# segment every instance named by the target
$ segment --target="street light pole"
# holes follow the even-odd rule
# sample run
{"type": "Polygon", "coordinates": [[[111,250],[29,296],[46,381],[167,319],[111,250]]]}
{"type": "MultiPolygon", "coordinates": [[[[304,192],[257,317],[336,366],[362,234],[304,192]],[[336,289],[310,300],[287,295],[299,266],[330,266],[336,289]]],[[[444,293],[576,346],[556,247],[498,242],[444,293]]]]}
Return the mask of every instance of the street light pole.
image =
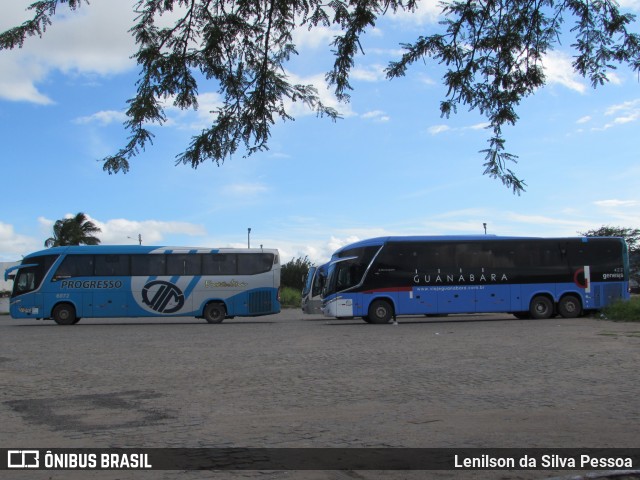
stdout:
{"type": "MultiPolygon", "coordinates": [[[[139,245],[143,244],[142,243],[142,238],[141,234],[138,234],[138,237],[139,245]]],[[[134,239],[134,237],[127,236],[128,239],[134,239]]]]}
{"type": "Polygon", "coordinates": [[[248,237],[247,235],[248,241],[248,248],[250,248],[250,238],[251,228],[248,228],[248,237]]]}
{"type": "Polygon", "coordinates": [[[483,223],[484,231],[485,236],[487,233],[487,223],[485,223],[487,222],[483,223]]]}

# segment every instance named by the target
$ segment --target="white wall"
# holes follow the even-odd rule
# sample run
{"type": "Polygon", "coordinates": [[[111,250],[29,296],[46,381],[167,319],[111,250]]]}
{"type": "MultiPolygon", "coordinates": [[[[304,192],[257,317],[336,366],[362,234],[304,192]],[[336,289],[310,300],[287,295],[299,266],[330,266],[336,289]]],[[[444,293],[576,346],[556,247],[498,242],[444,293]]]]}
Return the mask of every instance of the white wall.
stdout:
{"type": "MultiPolygon", "coordinates": [[[[12,290],[13,286],[13,281],[11,280],[5,281],[4,276],[5,270],[20,263],[21,262],[0,262],[0,291],[8,290],[12,290]]],[[[0,314],[5,314],[9,312],[9,297],[5,298],[0,298],[0,314]]]]}
{"type": "Polygon", "coordinates": [[[5,281],[4,274],[6,269],[19,264],[21,262],[0,262],[0,291],[7,290],[11,290],[13,287],[13,281],[11,280],[5,281]]]}

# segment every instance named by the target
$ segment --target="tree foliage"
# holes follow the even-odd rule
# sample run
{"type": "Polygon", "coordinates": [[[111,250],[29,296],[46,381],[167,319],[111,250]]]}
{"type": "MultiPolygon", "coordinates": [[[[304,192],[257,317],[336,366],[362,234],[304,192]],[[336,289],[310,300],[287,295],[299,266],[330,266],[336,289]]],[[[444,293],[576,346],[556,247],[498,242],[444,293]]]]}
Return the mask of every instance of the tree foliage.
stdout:
{"type": "Polygon", "coordinates": [[[290,261],[282,266],[281,271],[281,285],[284,287],[290,287],[298,291],[302,291],[304,279],[309,270],[311,263],[307,256],[299,257],[290,261]]]}
{"type": "Polygon", "coordinates": [[[57,220],[53,227],[53,237],[48,238],[44,243],[45,247],[65,246],[74,245],[96,245],[100,244],[101,240],[94,235],[102,231],[93,222],[89,221],[84,213],[80,212],[73,217],[57,220]]]}
{"type": "MultiPolygon", "coordinates": [[[[390,12],[415,10],[417,0],[223,0],[139,0],[134,7],[138,16],[131,30],[139,49],[134,56],[141,69],[136,95],[128,101],[126,128],[131,132],[130,141],[115,154],[104,159],[104,170],[110,173],[129,171],[129,160],[154,139],[147,125],[166,121],[163,101],[169,100],[180,109],[197,108],[197,72],[215,84],[224,101],[212,114],[212,125],[193,137],[189,146],[175,161],[195,167],[210,159],[219,165],[242,147],[247,155],[267,149],[271,126],[278,120],[292,120],[285,107],[287,101],[302,102],[321,116],[338,119],[338,112],[322,103],[314,86],[292,84],[285,73],[285,63],[297,53],[292,34],[296,28],[338,27],[339,31],[331,45],[335,61],[325,79],[340,101],[349,101],[349,77],[357,56],[362,50],[360,36],[375,27],[379,18],[390,12]],[[158,24],[159,17],[168,12],[178,16],[173,24],[165,27],[158,24]]],[[[491,133],[485,154],[484,173],[500,180],[517,194],[524,190],[525,184],[510,167],[518,157],[506,151],[503,127],[517,123],[516,109],[522,100],[545,84],[543,57],[559,45],[561,37],[570,37],[575,54],[573,68],[596,87],[607,81],[607,73],[620,63],[640,72],[640,36],[630,31],[636,17],[622,12],[615,0],[446,0],[441,3],[443,19],[437,33],[421,36],[411,43],[403,43],[404,55],[390,62],[386,72],[389,79],[405,75],[412,64],[430,59],[447,67],[443,80],[448,90],[439,110],[446,118],[463,105],[487,117],[491,133]]],[[[27,36],[43,35],[60,3],[76,10],[84,0],[43,0],[32,3],[33,19],[0,34],[0,50],[22,46],[27,36]]]]}

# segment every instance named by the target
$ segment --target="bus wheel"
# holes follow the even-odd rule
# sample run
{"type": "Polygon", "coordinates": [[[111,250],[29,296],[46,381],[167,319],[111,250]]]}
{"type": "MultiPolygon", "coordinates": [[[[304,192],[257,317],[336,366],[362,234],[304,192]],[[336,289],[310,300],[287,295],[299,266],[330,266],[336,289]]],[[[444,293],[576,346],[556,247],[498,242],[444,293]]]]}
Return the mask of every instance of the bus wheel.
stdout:
{"type": "Polygon", "coordinates": [[[55,306],[52,313],[52,316],[55,322],[60,325],[71,325],[77,322],[75,309],[72,305],[63,303],[55,306]]]}
{"type": "Polygon", "coordinates": [[[580,316],[582,312],[582,307],[580,299],[573,295],[565,295],[560,301],[558,305],[558,310],[561,316],[565,318],[576,318],[580,316]]]}
{"type": "Polygon", "coordinates": [[[392,308],[388,301],[383,300],[375,300],[370,306],[368,311],[369,323],[378,324],[385,324],[389,323],[393,315],[392,308]]]}
{"type": "Polygon", "coordinates": [[[541,295],[533,298],[530,305],[530,311],[531,318],[536,319],[546,319],[550,318],[553,314],[553,304],[551,300],[545,296],[541,295]]]}
{"type": "Polygon", "coordinates": [[[204,317],[207,322],[213,324],[221,323],[224,319],[226,315],[226,310],[223,304],[219,303],[210,303],[205,306],[204,312],[204,317]]]}

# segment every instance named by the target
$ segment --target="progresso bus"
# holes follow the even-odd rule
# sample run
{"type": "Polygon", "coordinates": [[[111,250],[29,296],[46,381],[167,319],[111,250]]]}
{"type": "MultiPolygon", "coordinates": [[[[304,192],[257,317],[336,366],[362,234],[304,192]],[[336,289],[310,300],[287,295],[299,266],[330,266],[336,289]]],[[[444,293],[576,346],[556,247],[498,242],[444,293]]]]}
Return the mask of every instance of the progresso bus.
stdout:
{"type": "Polygon", "coordinates": [[[341,318],[361,317],[368,323],[386,323],[400,315],[429,315],[484,312],[509,312],[520,318],[544,319],[559,314],[564,317],[577,317],[590,310],[598,310],[618,300],[629,299],[629,267],[627,245],[623,238],[607,237],[563,238],[530,238],[483,236],[416,236],[374,238],[345,246],[334,253],[330,262],[323,295],[323,311],[326,316],[341,318]]]}
{"type": "Polygon", "coordinates": [[[274,314],[279,312],[280,263],[278,251],[274,249],[219,249],[133,246],[72,246],[52,248],[27,255],[20,264],[7,270],[4,278],[15,278],[10,301],[10,314],[14,318],[52,319],[63,325],[76,324],[81,318],[109,317],[191,316],[204,319],[210,323],[219,323],[230,317],[274,314]]]}

